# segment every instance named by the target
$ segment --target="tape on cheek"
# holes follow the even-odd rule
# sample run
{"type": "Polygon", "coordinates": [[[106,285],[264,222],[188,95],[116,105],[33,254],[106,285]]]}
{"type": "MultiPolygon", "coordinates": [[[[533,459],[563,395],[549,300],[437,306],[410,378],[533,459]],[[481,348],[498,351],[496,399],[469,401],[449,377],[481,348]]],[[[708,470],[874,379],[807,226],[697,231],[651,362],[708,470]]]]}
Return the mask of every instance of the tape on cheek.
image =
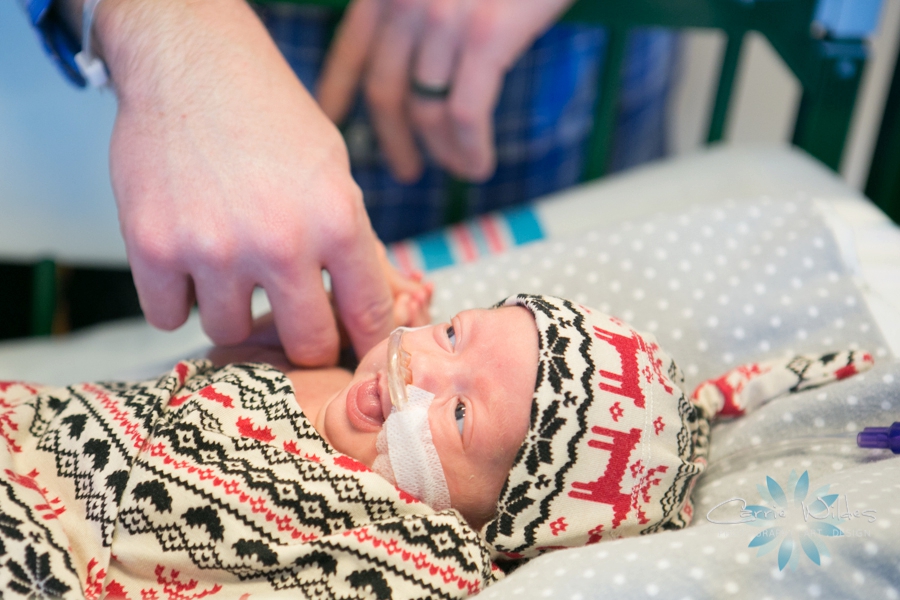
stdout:
{"type": "Polygon", "coordinates": [[[436,395],[408,384],[406,390],[408,401],[401,410],[393,408],[376,440],[377,456],[372,468],[401,489],[437,510],[450,509],[450,496],[440,459],[433,442],[428,416],[428,411],[436,395]]]}

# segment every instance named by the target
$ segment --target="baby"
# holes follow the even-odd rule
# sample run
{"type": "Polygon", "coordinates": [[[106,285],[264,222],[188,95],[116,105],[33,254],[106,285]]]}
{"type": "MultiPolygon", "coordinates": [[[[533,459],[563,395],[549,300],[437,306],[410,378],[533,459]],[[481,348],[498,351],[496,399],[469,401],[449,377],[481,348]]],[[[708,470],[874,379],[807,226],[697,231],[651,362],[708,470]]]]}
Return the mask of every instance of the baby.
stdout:
{"type": "MultiPolygon", "coordinates": [[[[463,311],[447,323],[411,330],[401,336],[407,389],[431,392],[420,408],[427,412],[424,431],[412,430],[399,458],[383,435],[405,410],[392,406],[386,341],[365,356],[351,379],[322,403],[298,395],[298,402],[324,438],[336,449],[359,460],[436,509],[456,508],[473,528],[480,530],[496,555],[516,559],[535,556],[542,551],[686,526],[691,520],[690,490],[706,463],[710,419],[718,414],[736,416],[786,392],[806,389],[865,370],[873,363],[869,355],[852,351],[818,357],[795,357],[739,367],[699,387],[690,400],[682,393],[683,376],[652,336],[639,333],[618,319],[556,297],[521,295],[506,299],[493,309],[463,311]],[[406,482],[393,476],[408,454],[423,446],[437,455],[436,469],[424,459],[406,467],[406,482]]],[[[289,372],[297,390],[303,373],[289,372]]]]}
{"type": "MultiPolygon", "coordinates": [[[[559,298],[521,295],[509,298],[493,309],[464,311],[446,323],[406,331],[366,353],[356,369],[293,370],[267,346],[243,349],[284,369],[286,374],[263,362],[214,367],[210,361],[186,361],[158,380],[136,384],[86,384],[53,390],[13,383],[0,385],[0,433],[6,441],[0,492],[2,554],[1,585],[23,595],[85,597],[241,596],[460,597],[475,593],[502,575],[492,558],[522,559],[549,550],[684,526],[691,518],[690,490],[705,465],[709,417],[720,412],[735,414],[780,392],[813,386],[866,368],[872,359],[856,352],[739,369],[699,388],[692,402],[685,396],[677,367],[654,341],[614,318],[559,298]],[[398,453],[394,422],[409,424],[417,439],[398,453]],[[425,460],[406,461],[405,454],[421,451],[425,460]]],[[[219,361],[243,350],[230,349],[212,356],[219,361]]]]}

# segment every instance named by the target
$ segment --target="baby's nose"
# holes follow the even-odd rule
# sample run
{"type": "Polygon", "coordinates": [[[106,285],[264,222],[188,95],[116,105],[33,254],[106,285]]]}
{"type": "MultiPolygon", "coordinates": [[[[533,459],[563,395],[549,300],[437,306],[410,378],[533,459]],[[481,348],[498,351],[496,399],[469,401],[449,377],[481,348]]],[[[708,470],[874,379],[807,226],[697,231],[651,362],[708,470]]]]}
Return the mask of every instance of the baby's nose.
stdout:
{"type": "Polygon", "coordinates": [[[446,390],[451,387],[457,367],[449,357],[439,357],[429,351],[410,352],[410,360],[409,367],[412,377],[412,384],[420,388],[439,396],[446,390]]]}

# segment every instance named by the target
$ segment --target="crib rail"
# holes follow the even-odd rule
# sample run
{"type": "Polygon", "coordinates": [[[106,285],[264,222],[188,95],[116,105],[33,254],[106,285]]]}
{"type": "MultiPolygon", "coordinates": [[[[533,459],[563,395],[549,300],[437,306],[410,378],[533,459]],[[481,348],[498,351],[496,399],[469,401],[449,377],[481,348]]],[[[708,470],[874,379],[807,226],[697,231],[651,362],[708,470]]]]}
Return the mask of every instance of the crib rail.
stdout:
{"type": "Polygon", "coordinates": [[[900,224],[900,54],[897,55],[892,82],[883,113],[883,117],[879,134],[873,154],[868,178],[865,190],[866,195],[871,199],[898,224],[900,224]]]}

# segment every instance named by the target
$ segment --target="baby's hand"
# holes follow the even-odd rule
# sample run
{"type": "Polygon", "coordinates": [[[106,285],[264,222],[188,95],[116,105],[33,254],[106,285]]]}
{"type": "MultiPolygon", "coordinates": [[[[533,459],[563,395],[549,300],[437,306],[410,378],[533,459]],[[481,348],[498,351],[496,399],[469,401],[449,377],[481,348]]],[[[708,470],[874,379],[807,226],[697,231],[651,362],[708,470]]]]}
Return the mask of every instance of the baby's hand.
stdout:
{"type": "Polygon", "coordinates": [[[384,246],[380,244],[379,252],[382,268],[390,286],[394,300],[394,319],[397,326],[417,327],[430,324],[430,306],[433,289],[433,283],[423,281],[423,274],[419,272],[403,274],[392,265],[388,259],[384,246]]]}

